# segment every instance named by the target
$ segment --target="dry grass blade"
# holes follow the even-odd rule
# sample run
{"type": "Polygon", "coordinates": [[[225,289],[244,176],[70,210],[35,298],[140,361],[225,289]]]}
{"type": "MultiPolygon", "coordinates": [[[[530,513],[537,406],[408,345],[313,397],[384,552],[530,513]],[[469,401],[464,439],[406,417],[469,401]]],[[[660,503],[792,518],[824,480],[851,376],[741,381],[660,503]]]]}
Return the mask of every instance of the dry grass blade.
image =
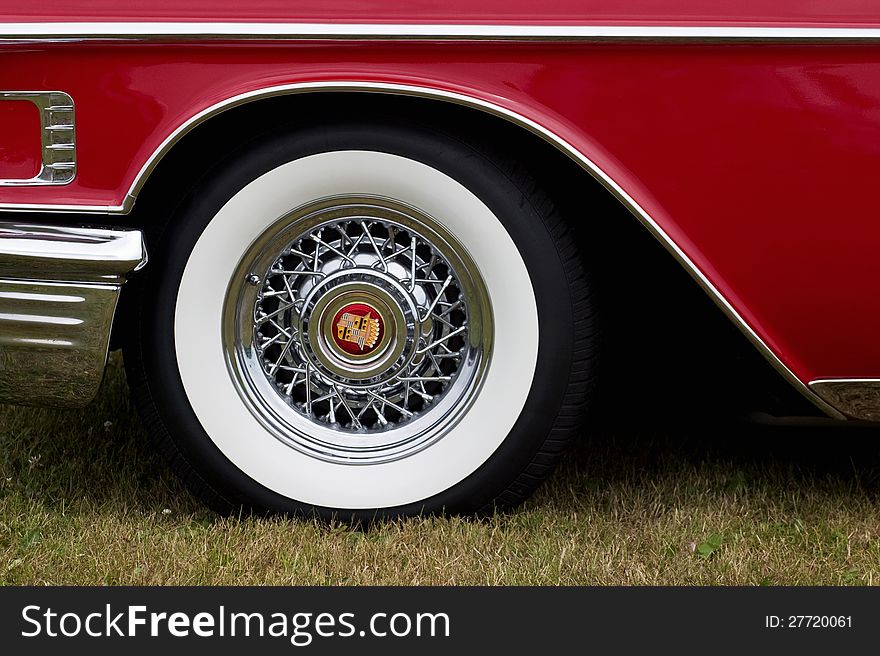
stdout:
{"type": "Polygon", "coordinates": [[[220,519],[200,507],[153,456],[128,402],[120,363],[115,359],[97,403],[79,412],[0,407],[0,582],[7,584],[428,584],[874,584],[880,572],[880,518],[878,514],[880,447],[869,434],[833,435],[824,432],[709,430],[703,435],[602,435],[583,443],[537,496],[518,511],[486,519],[426,518],[380,524],[364,531],[297,520],[220,519]]]}

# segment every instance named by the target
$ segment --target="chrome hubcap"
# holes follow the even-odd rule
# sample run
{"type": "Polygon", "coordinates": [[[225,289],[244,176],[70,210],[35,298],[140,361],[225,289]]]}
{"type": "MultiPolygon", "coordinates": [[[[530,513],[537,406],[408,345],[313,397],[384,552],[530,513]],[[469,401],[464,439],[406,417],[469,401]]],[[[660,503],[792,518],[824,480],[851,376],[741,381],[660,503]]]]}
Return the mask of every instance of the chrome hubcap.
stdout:
{"type": "MultiPolygon", "coordinates": [[[[407,357],[418,338],[417,308],[402,289],[394,289],[394,278],[383,279],[367,270],[358,268],[331,274],[308,295],[294,322],[294,329],[299,337],[300,352],[311,361],[315,373],[344,386],[375,387],[399,374],[408,361],[407,357]]],[[[257,330],[263,335],[262,326],[256,326],[257,330]]]]}
{"type": "Polygon", "coordinates": [[[489,362],[492,329],[488,298],[480,273],[461,245],[436,220],[388,198],[329,198],[296,210],[273,225],[246,253],[227,296],[227,357],[233,377],[252,411],[288,445],[320,458],[349,463],[374,463],[407,456],[437,440],[468,409],[489,362]]]}

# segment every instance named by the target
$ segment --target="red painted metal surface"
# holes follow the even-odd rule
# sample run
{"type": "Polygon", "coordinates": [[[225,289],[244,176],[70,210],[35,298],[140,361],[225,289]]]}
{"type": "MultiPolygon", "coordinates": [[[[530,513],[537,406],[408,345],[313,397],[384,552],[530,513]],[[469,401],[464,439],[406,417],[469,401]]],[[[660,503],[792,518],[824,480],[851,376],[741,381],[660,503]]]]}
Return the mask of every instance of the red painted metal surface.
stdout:
{"type": "Polygon", "coordinates": [[[1,100],[0,105],[0,180],[8,179],[19,180],[32,178],[39,172],[41,160],[41,140],[39,111],[32,102],[17,100],[1,100]]]}
{"type": "Polygon", "coordinates": [[[880,23],[876,0],[827,0],[823,2],[796,0],[630,0],[557,0],[537,4],[532,0],[421,0],[417,2],[402,0],[306,0],[292,3],[287,0],[259,0],[253,3],[236,0],[134,0],[122,3],[117,0],[93,0],[77,3],[62,3],[37,0],[22,2],[2,0],[0,4],[0,22],[53,21],[256,21],[275,22],[490,23],[565,24],[569,23],[614,24],[713,24],[788,25],[796,23],[815,25],[880,23]]]}
{"type": "MultiPolygon", "coordinates": [[[[0,203],[119,205],[141,166],[167,135],[198,111],[233,95],[272,85],[330,80],[391,82],[449,90],[491,102],[535,120],[577,147],[640,203],[711,280],[773,351],[804,381],[821,377],[880,377],[880,272],[877,174],[880,169],[880,45],[662,45],[466,43],[299,43],[273,44],[61,44],[0,47],[0,89],[60,89],[73,95],[77,109],[78,176],[66,187],[0,188],[0,203]]],[[[859,19],[868,10],[862,2],[834,4],[859,19]]]]}

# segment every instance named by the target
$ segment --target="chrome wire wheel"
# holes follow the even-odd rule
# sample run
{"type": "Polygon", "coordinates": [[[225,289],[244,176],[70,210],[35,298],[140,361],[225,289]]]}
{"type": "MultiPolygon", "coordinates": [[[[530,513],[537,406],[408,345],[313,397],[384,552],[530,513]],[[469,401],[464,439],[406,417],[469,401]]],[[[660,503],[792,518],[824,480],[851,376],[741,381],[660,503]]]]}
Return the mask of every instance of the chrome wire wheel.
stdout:
{"type": "Polygon", "coordinates": [[[203,178],[174,213],[154,250],[153,273],[137,303],[138,325],[125,357],[134,395],[157,445],[196,494],[223,513],[276,512],[358,520],[425,514],[488,511],[520,502],[545,478],[576,431],[592,357],[590,298],[574,244],[552,202],[515,160],[485,151],[436,129],[381,117],[335,118],[317,126],[308,121],[267,133],[203,178]]]}
{"type": "Polygon", "coordinates": [[[229,370],[242,398],[256,418],[286,445],[323,460],[351,464],[375,464],[409,456],[441,438],[468,409],[487,371],[492,351],[492,318],[486,285],[470,255],[437,220],[403,203],[380,197],[330,197],[306,204],[276,221],[246,251],[229,286],[225,308],[224,342],[229,370]]]}

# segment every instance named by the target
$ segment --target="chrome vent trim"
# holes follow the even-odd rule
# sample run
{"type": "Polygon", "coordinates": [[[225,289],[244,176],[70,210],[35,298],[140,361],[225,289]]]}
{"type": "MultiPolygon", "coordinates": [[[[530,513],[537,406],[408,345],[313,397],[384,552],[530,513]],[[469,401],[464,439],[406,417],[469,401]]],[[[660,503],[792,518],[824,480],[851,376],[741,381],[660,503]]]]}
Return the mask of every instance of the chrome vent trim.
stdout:
{"type": "Polygon", "coordinates": [[[21,186],[64,185],[69,183],[75,178],[77,166],[76,150],[75,109],[73,98],[66,93],[59,91],[0,91],[0,101],[29,101],[36,106],[40,114],[41,134],[41,168],[36,176],[26,179],[0,179],[0,186],[21,186]]]}

